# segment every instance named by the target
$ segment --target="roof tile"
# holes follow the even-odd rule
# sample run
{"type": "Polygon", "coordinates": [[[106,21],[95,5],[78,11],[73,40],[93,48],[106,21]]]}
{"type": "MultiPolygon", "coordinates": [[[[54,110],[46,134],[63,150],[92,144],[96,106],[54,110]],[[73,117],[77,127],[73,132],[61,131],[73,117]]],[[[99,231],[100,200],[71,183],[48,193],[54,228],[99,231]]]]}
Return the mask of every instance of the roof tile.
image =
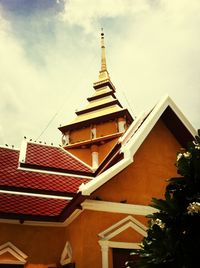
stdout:
{"type": "Polygon", "coordinates": [[[0,186],[7,186],[27,188],[35,189],[40,190],[54,191],[72,193],[76,193],[78,189],[81,184],[88,181],[88,179],[80,177],[69,176],[63,175],[57,175],[50,173],[44,173],[27,171],[18,169],[19,151],[5,148],[0,148],[0,186]]]}
{"type": "Polygon", "coordinates": [[[19,195],[7,194],[0,194],[0,213],[12,213],[17,214],[44,216],[58,216],[69,202],[68,200],[58,199],[54,199],[38,197],[28,196],[19,195]]]}
{"type": "Polygon", "coordinates": [[[50,167],[56,168],[73,171],[82,172],[92,172],[92,169],[88,167],[88,166],[77,159],[75,158],[65,150],[63,148],[59,147],[44,145],[32,143],[27,143],[27,147],[26,154],[25,163],[27,164],[40,166],[47,167],[52,168],[50,167]]]}

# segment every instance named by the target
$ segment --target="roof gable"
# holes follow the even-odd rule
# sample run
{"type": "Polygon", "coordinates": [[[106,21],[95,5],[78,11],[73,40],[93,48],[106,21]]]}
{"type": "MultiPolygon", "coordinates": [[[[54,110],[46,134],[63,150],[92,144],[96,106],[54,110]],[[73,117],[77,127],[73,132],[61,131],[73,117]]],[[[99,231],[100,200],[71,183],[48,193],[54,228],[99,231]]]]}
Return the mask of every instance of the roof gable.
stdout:
{"type": "Polygon", "coordinates": [[[151,111],[146,113],[142,113],[131,125],[126,133],[119,139],[119,143],[121,143],[121,147],[120,151],[124,158],[114,165],[91,181],[87,183],[80,186],[79,191],[84,195],[89,195],[129,165],[133,162],[133,158],[138,149],[141,145],[157,122],[161,118],[165,121],[167,126],[172,132],[176,138],[181,144],[185,144],[192,139],[196,135],[196,131],[180,110],[175,104],[169,96],[164,96],[161,100],[151,111]]]}
{"type": "Polygon", "coordinates": [[[122,146],[124,146],[124,150],[127,150],[127,146],[131,150],[131,154],[134,155],[137,150],[143,142],[160,118],[163,118],[167,125],[180,143],[186,143],[190,140],[196,135],[196,131],[190,123],[177,106],[169,96],[164,96],[147,115],[139,127],[137,131],[135,131],[135,126],[134,121],[130,128],[129,132],[124,135],[121,139],[122,146]],[[173,120],[177,120],[174,123],[173,120]],[[181,128],[184,134],[180,130],[181,128]],[[189,140],[186,139],[189,138],[189,140]]]}

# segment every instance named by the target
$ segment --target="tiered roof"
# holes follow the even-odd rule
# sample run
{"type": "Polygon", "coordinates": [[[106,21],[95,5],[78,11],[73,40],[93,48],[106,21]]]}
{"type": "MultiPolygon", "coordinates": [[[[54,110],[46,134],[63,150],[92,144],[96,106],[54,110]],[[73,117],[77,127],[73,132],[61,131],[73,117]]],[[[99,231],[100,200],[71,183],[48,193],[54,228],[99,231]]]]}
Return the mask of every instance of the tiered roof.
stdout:
{"type": "Polygon", "coordinates": [[[89,103],[82,109],[76,112],[77,117],[68,124],[64,126],[59,127],[60,131],[64,132],[78,128],[85,127],[90,124],[93,123],[103,122],[104,120],[108,120],[116,118],[122,116],[126,116],[128,122],[130,123],[134,120],[131,115],[127,109],[124,109],[115,95],[115,88],[111,80],[107,69],[105,53],[104,34],[102,31],[101,36],[101,68],[99,73],[99,77],[97,82],[95,82],[93,86],[95,90],[95,92],[92,96],[87,99],[89,103]]]}

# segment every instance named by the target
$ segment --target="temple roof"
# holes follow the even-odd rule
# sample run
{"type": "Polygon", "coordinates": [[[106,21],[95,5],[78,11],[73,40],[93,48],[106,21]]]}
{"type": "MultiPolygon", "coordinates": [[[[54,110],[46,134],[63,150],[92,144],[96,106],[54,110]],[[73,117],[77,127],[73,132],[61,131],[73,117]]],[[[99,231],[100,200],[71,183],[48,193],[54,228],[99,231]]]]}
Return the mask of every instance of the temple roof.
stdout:
{"type": "Polygon", "coordinates": [[[0,147],[0,218],[24,220],[29,221],[63,222],[72,214],[75,209],[80,208],[81,202],[97,189],[107,182],[133,162],[134,155],[149,133],[159,119],[163,121],[183,147],[195,136],[195,130],[181,112],[171,99],[167,96],[160,101],[154,108],[146,113],[142,113],[131,125],[129,128],[117,142],[114,148],[103,162],[94,174],[89,167],[67,152],[63,152],[63,148],[25,142],[20,151],[15,149],[0,147]],[[55,162],[55,171],[53,168],[55,162]],[[56,159],[60,156],[60,160],[56,159]]]}
{"type": "Polygon", "coordinates": [[[35,169],[39,168],[40,170],[42,169],[50,171],[63,172],[72,172],[70,173],[76,172],[76,174],[83,174],[88,175],[93,172],[91,167],[83,162],[79,159],[72,155],[61,147],[52,146],[40,144],[29,142],[24,141],[20,155],[20,162],[22,167],[26,166],[26,168],[30,167],[35,169]]]}
{"type": "MultiPolygon", "coordinates": [[[[72,198],[76,195],[80,185],[89,181],[92,178],[85,176],[77,175],[83,166],[77,164],[77,160],[75,159],[76,166],[72,165],[72,158],[63,158],[62,159],[64,167],[72,166],[77,169],[77,174],[63,173],[48,171],[44,171],[41,166],[37,166],[37,170],[34,169],[27,165],[20,166],[19,157],[20,151],[15,149],[0,147],[0,217],[3,218],[24,219],[50,221],[53,220],[52,216],[58,216],[62,214],[64,208],[69,205],[72,198]],[[70,159],[71,163],[68,164],[68,159],[70,159]]],[[[53,147],[45,146],[41,149],[42,145],[35,144],[34,146],[30,146],[28,150],[28,162],[40,164],[44,162],[47,168],[48,163],[53,165],[53,158],[57,166],[59,162],[57,158],[59,155],[55,146],[53,147]],[[49,155],[49,151],[51,155],[50,161],[44,161],[45,156],[49,155]],[[43,156],[41,158],[41,152],[43,152],[43,156]],[[51,152],[55,149],[55,153],[51,152]]],[[[57,217],[57,221],[59,221],[59,217],[57,217]]]]}
{"type": "Polygon", "coordinates": [[[39,197],[20,195],[13,194],[9,194],[5,193],[7,194],[0,194],[0,205],[1,217],[3,213],[12,215],[16,214],[38,216],[46,216],[50,217],[55,216],[59,216],[59,215],[64,208],[68,205],[70,201],[68,200],[59,199],[55,199],[39,197]]]}

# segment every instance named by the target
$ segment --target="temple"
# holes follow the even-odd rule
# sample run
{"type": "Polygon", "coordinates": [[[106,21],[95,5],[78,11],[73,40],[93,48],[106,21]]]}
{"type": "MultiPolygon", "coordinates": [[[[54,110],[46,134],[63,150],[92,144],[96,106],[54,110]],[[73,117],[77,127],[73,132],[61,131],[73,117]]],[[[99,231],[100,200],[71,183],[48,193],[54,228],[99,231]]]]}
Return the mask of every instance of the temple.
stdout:
{"type": "Polygon", "coordinates": [[[7,146],[0,146],[0,267],[53,268],[53,267],[80,268],[92,267],[99,268],[123,268],[125,261],[131,258],[130,251],[138,249],[147,229],[147,215],[155,211],[149,204],[152,197],[163,198],[167,178],[177,176],[175,164],[177,152],[195,137],[196,131],[187,119],[169,96],[165,96],[148,111],[142,113],[134,119],[127,108],[123,108],[116,96],[116,89],[111,80],[107,67],[104,34],[102,30],[101,35],[101,62],[98,80],[93,84],[94,94],[87,98],[88,104],[77,112],[73,120],[59,127],[62,137],[62,146],[57,146],[42,144],[24,139],[20,149],[11,148],[7,146]]]}

